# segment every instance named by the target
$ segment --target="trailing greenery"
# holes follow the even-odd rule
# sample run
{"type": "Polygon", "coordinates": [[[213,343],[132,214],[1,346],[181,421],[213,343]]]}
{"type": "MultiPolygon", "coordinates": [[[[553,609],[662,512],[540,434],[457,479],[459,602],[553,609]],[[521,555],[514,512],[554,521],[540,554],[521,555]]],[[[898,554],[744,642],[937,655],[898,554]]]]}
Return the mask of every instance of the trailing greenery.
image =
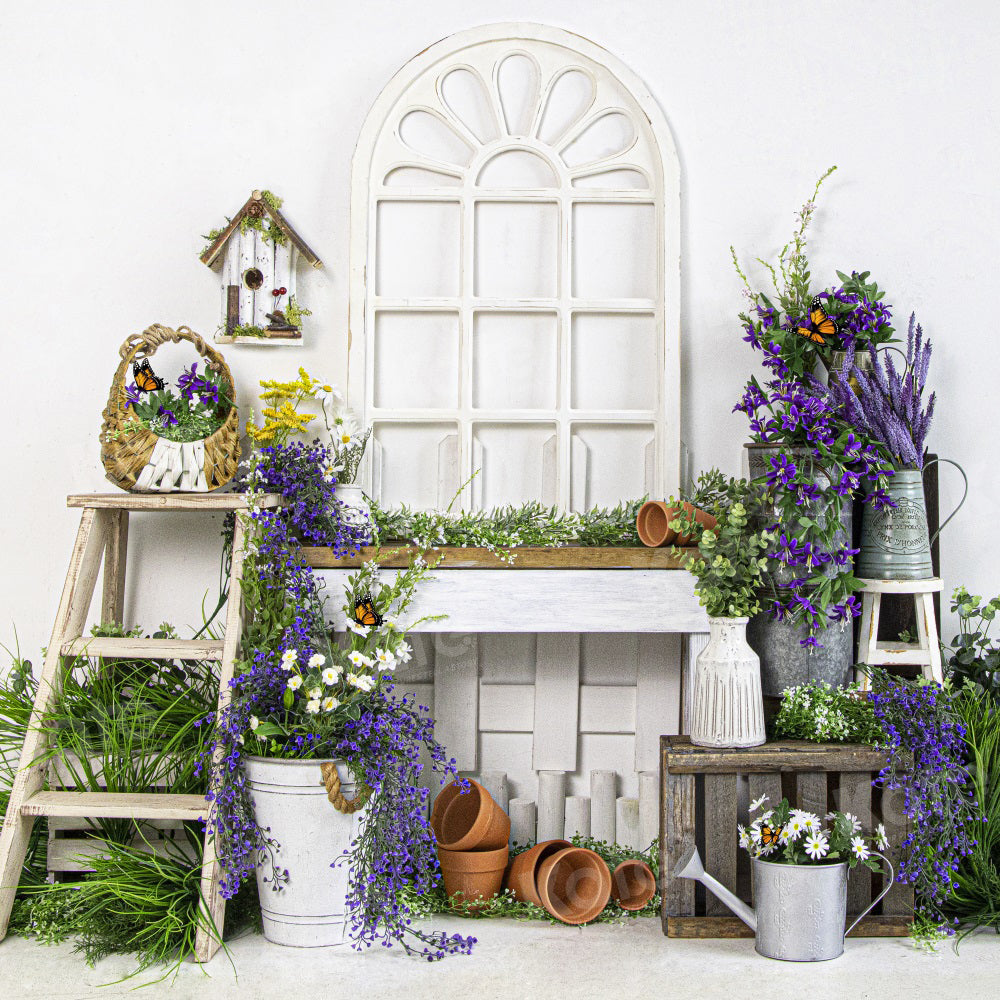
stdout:
{"type": "MultiPolygon", "coordinates": [[[[492,899],[471,903],[459,897],[450,900],[442,887],[418,895],[414,893],[406,895],[413,917],[426,917],[444,913],[476,919],[505,918],[521,920],[539,920],[561,925],[559,921],[543,908],[531,903],[518,901],[510,890],[505,889],[492,899]]],[[[644,852],[575,834],[569,839],[573,845],[594,851],[603,859],[612,872],[622,861],[636,859],[648,863],[659,883],[659,860],[658,841],[654,841],[644,852]]],[[[657,893],[641,911],[624,911],[612,898],[592,923],[620,923],[623,919],[658,916],[660,911],[660,897],[657,893]]],[[[512,858],[533,845],[517,845],[511,854],[512,858]]]]}
{"type": "Polygon", "coordinates": [[[297,301],[296,296],[290,294],[285,310],[285,318],[290,325],[301,328],[302,324],[302,318],[313,313],[310,309],[300,306],[297,301]]]}
{"type": "Polygon", "coordinates": [[[264,329],[258,326],[250,324],[242,324],[234,327],[230,336],[237,337],[245,337],[252,338],[267,339],[268,335],[264,329]]]}
{"type": "Polygon", "coordinates": [[[957,686],[968,684],[978,685],[989,694],[995,704],[1000,704],[1000,640],[989,635],[990,627],[1000,608],[1000,595],[984,602],[980,596],[969,594],[965,587],[959,587],[952,593],[951,610],[959,615],[960,633],[954,637],[950,646],[944,645],[943,650],[948,657],[946,665],[952,682],[957,686]]]}
{"type": "Polygon", "coordinates": [[[480,547],[502,554],[520,546],[600,546],[635,547],[641,545],[635,526],[638,512],[646,497],[638,500],[624,501],[613,508],[593,508],[584,512],[567,512],[532,501],[518,506],[505,506],[486,511],[415,511],[405,505],[387,510],[372,501],[371,506],[376,538],[383,542],[402,541],[424,548],[443,546],[480,547]]]}
{"type": "Polygon", "coordinates": [[[883,730],[875,718],[873,706],[855,682],[844,688],[833,688],[827,682],[813,682],[788,688],[783,692],[781,707],[774,721],[775,734],[780,737],[803,739],[818,742],[846,742],[873,745],[885,739],[883,730]]]}
{"type": "Polygon", "coordinates": [[[700,510],[710,515],[717,523],[709,528],[698,518],[699,506],[674,499],[668,502],[678,510],[669,527],[694,541],[697,547],[697,555],[676,547],[672,550],[680,557],[682,565],[696,577],[695,592],[710,617],[748,617],[757,613],[761,606],[759,598],[763,572],[767,565],[766,553],[773,539],[771,532],[754,528],[762,521],[763,507],[759,493],[745,480],[727,479],[717,470],[713,469],[698,478],[695,493],[701,500],[700,510]]]}

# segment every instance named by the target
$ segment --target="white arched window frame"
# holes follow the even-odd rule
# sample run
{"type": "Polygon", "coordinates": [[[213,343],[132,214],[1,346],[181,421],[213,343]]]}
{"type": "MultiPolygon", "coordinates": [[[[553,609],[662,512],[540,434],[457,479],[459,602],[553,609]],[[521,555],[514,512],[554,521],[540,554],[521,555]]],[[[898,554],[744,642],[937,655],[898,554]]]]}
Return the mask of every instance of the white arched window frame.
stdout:
{"type": "Polygon", "coordinates": [[[482,470],[462,497],[463,506],[479,507],[533,498],[574,510],[647,492],[662,497],[677,488],[679,475],[679,164],[669,129],[657,104],[640,80],[614,56],[589,41],[552,27],[519,24],[483,26],[448,37],[409,61],[380,93],[363,126],[353,162],[348,403],[374,428],[366,484],[382,502],[445,506],[476,468],[482,470]]]}

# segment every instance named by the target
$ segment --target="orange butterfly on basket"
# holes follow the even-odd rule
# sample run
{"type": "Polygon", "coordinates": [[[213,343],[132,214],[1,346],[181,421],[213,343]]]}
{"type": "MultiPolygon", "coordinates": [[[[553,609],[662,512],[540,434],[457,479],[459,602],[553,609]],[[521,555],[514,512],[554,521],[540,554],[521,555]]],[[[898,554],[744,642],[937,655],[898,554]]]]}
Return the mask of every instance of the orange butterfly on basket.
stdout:
{"type": "Polygon", "coordinates": [[[363,626],[380,627],[383,621],[383,618],[376,609],[370,593],[367,593],[363,596],[355,601],[353,616],[356,622],[363,626]]]}
{"type": "Polygon", "coordinates": [[[769,849],[777,845],[779,842],[782,827],[775,828],[765,824],[761,829],[761,843],[763,847],[769,849]]]}
{"type": "Polygon", "coordinates": [[[800,325],[795,329],[798,334],[819,345],[826,345],[827,340],[836,336],[838,329],[836,321],[827,314],[818,296],[813,298],[810,309],[808,325],[800,325]]]}
{"type": "Polygon", "coordinates": [[[164,380],[155,375],[151,367],[148,359],[145,359],[141,365],[137,362],[133,362],[133,375],[137,388],[142,391],[149,392],[161,390],[164,388],[164,380]]]}

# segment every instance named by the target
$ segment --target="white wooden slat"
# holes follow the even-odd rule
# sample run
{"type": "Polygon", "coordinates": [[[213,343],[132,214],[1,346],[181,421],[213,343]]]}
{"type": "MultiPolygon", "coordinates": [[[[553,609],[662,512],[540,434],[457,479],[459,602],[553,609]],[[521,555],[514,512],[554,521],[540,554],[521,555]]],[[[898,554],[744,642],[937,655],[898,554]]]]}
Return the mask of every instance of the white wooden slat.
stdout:
{"type": "Polygon", "coordinates": [[[564,830],[566,840],[577,834],[586,837],[591,835],[591,807],[590,798],[583,796],[567,796],[565,810],[565,821],[564,830]]]}
{"type": "Polygon", "coordinates": [[[447,434],[441,438],[438,447],[438,479],[437,502],[440,509],[445,510],[451,504],[457,489],[460,484],[459,471],[459,438],[457,434],[447,434]]]}
{"type": "Polygon", "coordinates": [[[541,473],[540,480],[542,484],[541,495],[541,502],[545,505],[557,505],[559,500],[558,436],[554,434],[543,445],[541,453],[541,473]]]}
{"type": "Polygon", "coordinates": [[[619,797],[616,806],[616,824],[615,841],[619,846],[635,850],[641,850],[639,831],[639,799],[632,797],[619,797]]]}
{"type": "Polygon", "coordinates": [[[681,720],[682,727],[681,732],[686,734],[690,732],[690,722],[693,716],[692,702],[695,680],[695,673],[697,657],[708,644],[709,635],[699,630],[686,635],[684,639],[681,720]]]}
{"type": "MultiPolygon", "coordinates": [[[[297,248],[290,246],[289,260],[288,279],[286,283],[289,298],[293,296],[297,297],[297,266],[299,255],[297,248]]],[[[297,304],[302,305],[302,303],[297,304]]]]}
{"type": "Polygon", "coordinates": [[[535,679],[536,636],[532,634],[498,633],[485,633],[480,635],[480,679],[484,683],[521,684],[533,686],[535,679]]]}
{"type": "Polygon", "coordinates": [[[472,635],[455,637],[438,635],[435,642],[434,691],[436,730],[436,737],[447,749],[449,755],[455,759],[460,770],[476,770],[478,742],[478,662],[476,637],[472,635]]]}
{"type": "Polygon", "coordinates": [[[617,776],[615,772],[610,770],[594,770],[590,772],[591,790],[591,835],[596,839],[613,843],[615,838],[616,814],[616,792],[617,776]]]}
{"type": "Polygon", "coordinates": [[[254,294],[247,286],[243,277],[247,270],[255,265],[255,251],[254,234],[251,229],[244,235],[237,230],[233,235],[232,240],[236,244],[238,254],[237,283],[240,289],[239,296],[239,320],[241,325],[249,325],[253,323],[254,309],[254,294]]]}
{"type": "Polygon", "coordinates": [[[564,771],[548,770],[539,770],[538,775],[537,825],[537,837],[539,842],[546,840],[563,838],[565,825],[566,775],[564,771]]]}
{"type": "MultiPolygon", "coordinates": [[[[575,635],[557,634],[539,635],[537,643],[534,713],[534,750],[533,763],[536,770],[560,770],[574,772],[577,766],[577,725],[579,705],[579,637],[575,635]]],[[[538,803],[542,809],[541,796],[538,803]]]]}
{"type": "Polygon", "coordinates": [[[510,843],[521,845],[534,844],[536,840],[536,809],[534,800],[523,798],[514,798],[509,800],[509,812],[511,823],[510,843]]]}
{"type": "Polygon", "coordinates": [[[479,730],[485,732],[532,732],[536,688],[532,685],[480,684],[479,703],[479,730]]]}
{"type": "Polygon", "coordinates": [[[659,740],[661,735],[680,733],[681,637],[676,635],[656,636],[643,634],[639,638],[635,727],[636,740],[635,755],[635,769],[639,772],[659,768],[659,740]]]}
{"type": "Polygon", "coordinates": [[[575,434],[570,437],[571,459],[570,487],[571,509],[579,511],[589,508],[589,450],[586,444],[580,436],[575,434]]]}
{"type": "Polygon", "coordinates": [[[659,789],[659,772],[654,770],[646,770],[639,773],[638,820],[638,841],[640,849],[645,850],[659,835],[660,796],[659,789]]]}
{"type": "Polygon", "coordinates": [[[266,317],[266,313],[270,312],[275,301],[272,292],[275,287],[273,274],[274,268],[274,254],[273,245],[265,239],[262,232],[253,231],[254,239],[254,264],[262,272],[264,279],[262,286],[254,292],[254,304],[253,319],[254,325],[265,328],[269,322],[266,317]]]}
{"type": "MultiPolygon", "coordinates": [[[[415,631],[438,632],[532,632],[543,633],[620,632],[625,620],[635,632],[707,632],[707,617],[693,595],[693,580],[686,571],[635,570],[624,572],[617,570],[437,570],[418,590],[411,608],[412,619],[447,612],[447,619],[416,625],[415,631]],[[499,581],[496,573],[508,574],[499,581]]],[[[352,570],[319,570],[332,590],[343,589],[352,570]]]]}
{"type": "Polygon", "coordinates": [[[286,287],[286,296],[281,299],[280,309],[286,310],[290,294],[294,294],[291,279],[291,244],[288,240],[284,245],[274,244],[274,288],[286,287]]]}
{"type": "Polygon", "coordinates": [[[579,733],[635,733],[637,707],[636,703],[637,693],[635,687],[617,686],[580,686],[580,700],[579,733]]]}
{"type": "Polygon", "coordinates": [[[507,813],[509,809],[509,786],[506,772],[498,770],[483,770],[480,775],[479,782],[489,793],[498,806],[507,813]]]}

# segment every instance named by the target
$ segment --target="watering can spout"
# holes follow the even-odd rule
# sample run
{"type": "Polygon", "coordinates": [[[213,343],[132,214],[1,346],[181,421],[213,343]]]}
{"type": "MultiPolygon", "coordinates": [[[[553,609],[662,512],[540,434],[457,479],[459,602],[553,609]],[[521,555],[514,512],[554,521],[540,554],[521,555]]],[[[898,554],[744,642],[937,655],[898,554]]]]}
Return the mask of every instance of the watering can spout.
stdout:
{"type": "Polygon", "coordinates": [[[673,871],[673,877],[690,878],[699,881],[756,933],[757,927],[756,911],[705,871],[697,848],[692,846],[680,858],[673,871]]]}

